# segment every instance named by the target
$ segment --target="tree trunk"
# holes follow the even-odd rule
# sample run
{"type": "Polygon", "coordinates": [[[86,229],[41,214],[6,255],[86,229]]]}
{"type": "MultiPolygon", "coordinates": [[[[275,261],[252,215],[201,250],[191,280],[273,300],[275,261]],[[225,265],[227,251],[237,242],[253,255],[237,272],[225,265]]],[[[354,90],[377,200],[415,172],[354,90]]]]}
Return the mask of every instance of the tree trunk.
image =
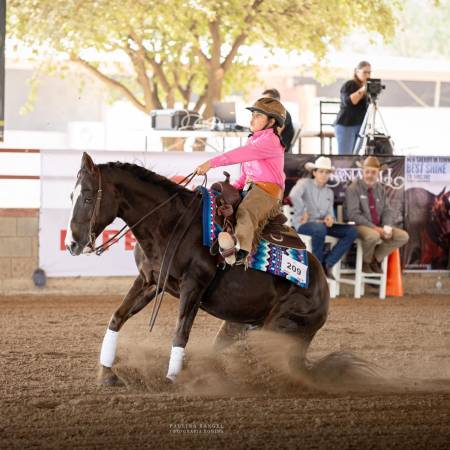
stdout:
{"type": "Polygon", "coordinates": [[[163,151],[184,151],[184,146],[186,138],[179,138],[163,137],[162,139],[161,137],[163,147],[163,151]]]}
{"type": "Polygon", "coordinates": [[[167,97],[166,95],[167,100],[166,102],[167,108],[174,108],[175,106],[175,88],[173,87],[171,87],[167,93],[167,97]]]}
{"type": "Polygon", "coordinates": [[[224,72],[223,68],[219,66],[220,67],[215,67],[208,70],[208,87],[207,96],[205,104],[205,110],[203,115],[205,119],[213,117],[214,113],[214,103],[220,101],[222,98],[222,88],[223,84],[224,72]]]}

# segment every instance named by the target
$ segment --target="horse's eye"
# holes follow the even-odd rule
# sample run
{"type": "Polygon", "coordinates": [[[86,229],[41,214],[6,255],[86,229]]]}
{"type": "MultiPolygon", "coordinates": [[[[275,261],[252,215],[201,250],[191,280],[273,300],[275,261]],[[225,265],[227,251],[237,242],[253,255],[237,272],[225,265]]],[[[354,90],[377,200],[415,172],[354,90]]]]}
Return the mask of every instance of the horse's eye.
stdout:
{"type": "Polygon", "coordinates": [[[93,200],[92,198],[87,198],[83,201],[87,204],[91,204],[93,200]]]}

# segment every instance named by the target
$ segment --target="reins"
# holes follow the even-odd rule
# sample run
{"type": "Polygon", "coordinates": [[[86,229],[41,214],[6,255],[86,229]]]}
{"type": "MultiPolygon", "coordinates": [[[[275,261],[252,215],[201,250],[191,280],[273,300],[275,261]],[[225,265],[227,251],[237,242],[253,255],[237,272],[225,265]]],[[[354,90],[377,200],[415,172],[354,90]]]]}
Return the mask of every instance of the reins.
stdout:
{"type": "Polygon", "coordinates": [[[190,227],[200,207],[201,203],[199,203],[193,212],[191,218],[186,226],[178,236],[176,242],[175,240],[173,251],[168,262],[163,285],[160,293],[160,287],[162,275],[167,254],[178,227],[186,216],[190,206],[191,206],[198,197],[194,197],[178,220],[170,236],[163,255],[156,288],[156,296],[149,323],[149,331],[151,332],[154,326],[165,292],[166,286],[170,272],[171,266],[180,244],[190,227]]]}
{"type": "MultiPolygon", "coordinates": [[[[195,195],[186,208],[184,212],[179,218],[176,223],[168,240],[162,259],[156,287],[156,296],[149,323],[149,331],[151,332],[153,328],[162,303],[173,260],[177,252],[179,245],[192,224],[192,223],[196,216],[201,204],[200,202],[195,209],[187,225],[178,236],[175,242],[173,251],[168,262],[163,285],[160,294],[160,287],[161,279],[168,250],[178,228],[189,211],[189,208],[197,198],[195,195]]],[[[205,173],[202,186],[206,187],[207,183],[207,176],[205,173]]]]}
{"type": "MultiPolygon", "coordinates": [[[[175,235],[194,202],[199,198],[195,195],[186,207],[185,211],[181,214],[173,228],[164,251],[162,259],[156,287],[156,297],[149,323],[149,329],[152,331],[158,315],[164,296],[169,275],[173,260],[177,252],[178,248],[196,216],[201,204],[201,201],[195,209],[187,225],[175,239],[175,235]],[[168,262],[162,287],[160,288],[163,272],[170,245],[175,240],[172,254],[168,262]]],[[[96,237],[93,230],[95,225],[96,218],[100,205],[102,197],[102,186],[100,169],[97,166],[98,172],[98,188],[93,212],[90,222],[89,236],[90,242],[88,244],[96,255],[100,255],[110,247],[116,243],[127,234],[127,232],[132,230],[152,214],[157,211],[179,195],[181,191],[178,191],[147,213],[131,226],[126,225],[122,228],[108,240],[95,248],[96,237]]],[[[197,174],[195,172],[188,175],[177,184],[187,186],[197,174]]],[[[207,175],[204,173],[203,187],[207,186],[207,175]]]]}

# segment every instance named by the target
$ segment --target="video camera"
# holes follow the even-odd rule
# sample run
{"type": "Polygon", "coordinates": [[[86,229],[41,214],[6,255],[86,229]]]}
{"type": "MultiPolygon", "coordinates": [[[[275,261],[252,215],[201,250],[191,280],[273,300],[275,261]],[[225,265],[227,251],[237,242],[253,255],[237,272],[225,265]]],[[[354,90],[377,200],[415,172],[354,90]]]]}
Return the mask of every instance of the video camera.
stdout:
{"type": "Polygon", "coordinates": [[[375,78],[369,78],[367,81],[366,87],[367,93],[368,96],[370,101],[375,101],[382,90],[386,88],[386,86],[385,85],[381,83],[381,79],[375,78]]]}

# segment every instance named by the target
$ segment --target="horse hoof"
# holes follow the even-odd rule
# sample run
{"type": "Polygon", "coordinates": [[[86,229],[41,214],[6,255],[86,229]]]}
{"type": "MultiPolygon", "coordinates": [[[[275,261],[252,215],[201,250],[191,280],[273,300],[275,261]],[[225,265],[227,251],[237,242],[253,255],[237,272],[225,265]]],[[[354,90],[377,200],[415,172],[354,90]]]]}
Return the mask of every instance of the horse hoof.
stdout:
{"type": "Polygon", "coordinates": [[[112,386],[117,387],[124,386],[124,383],[120,380],[121,379],[114,374],[110,376],[109,376],[102,380],[101,384],[105,386],[112,386]]]}
{"type": "Polygon", "coordinates": [[[107,386],[124,386],[124,384],[116,374],[110,369],[102,368],[99,374],[98,381],[100,385],[107,386]]]}
{"type": "Polygon", "coordinates": [[[167,384],[175,384],[176,380],[176,376],[174,375],[166,375],[166,379],[165,379],[167,384]]]}

